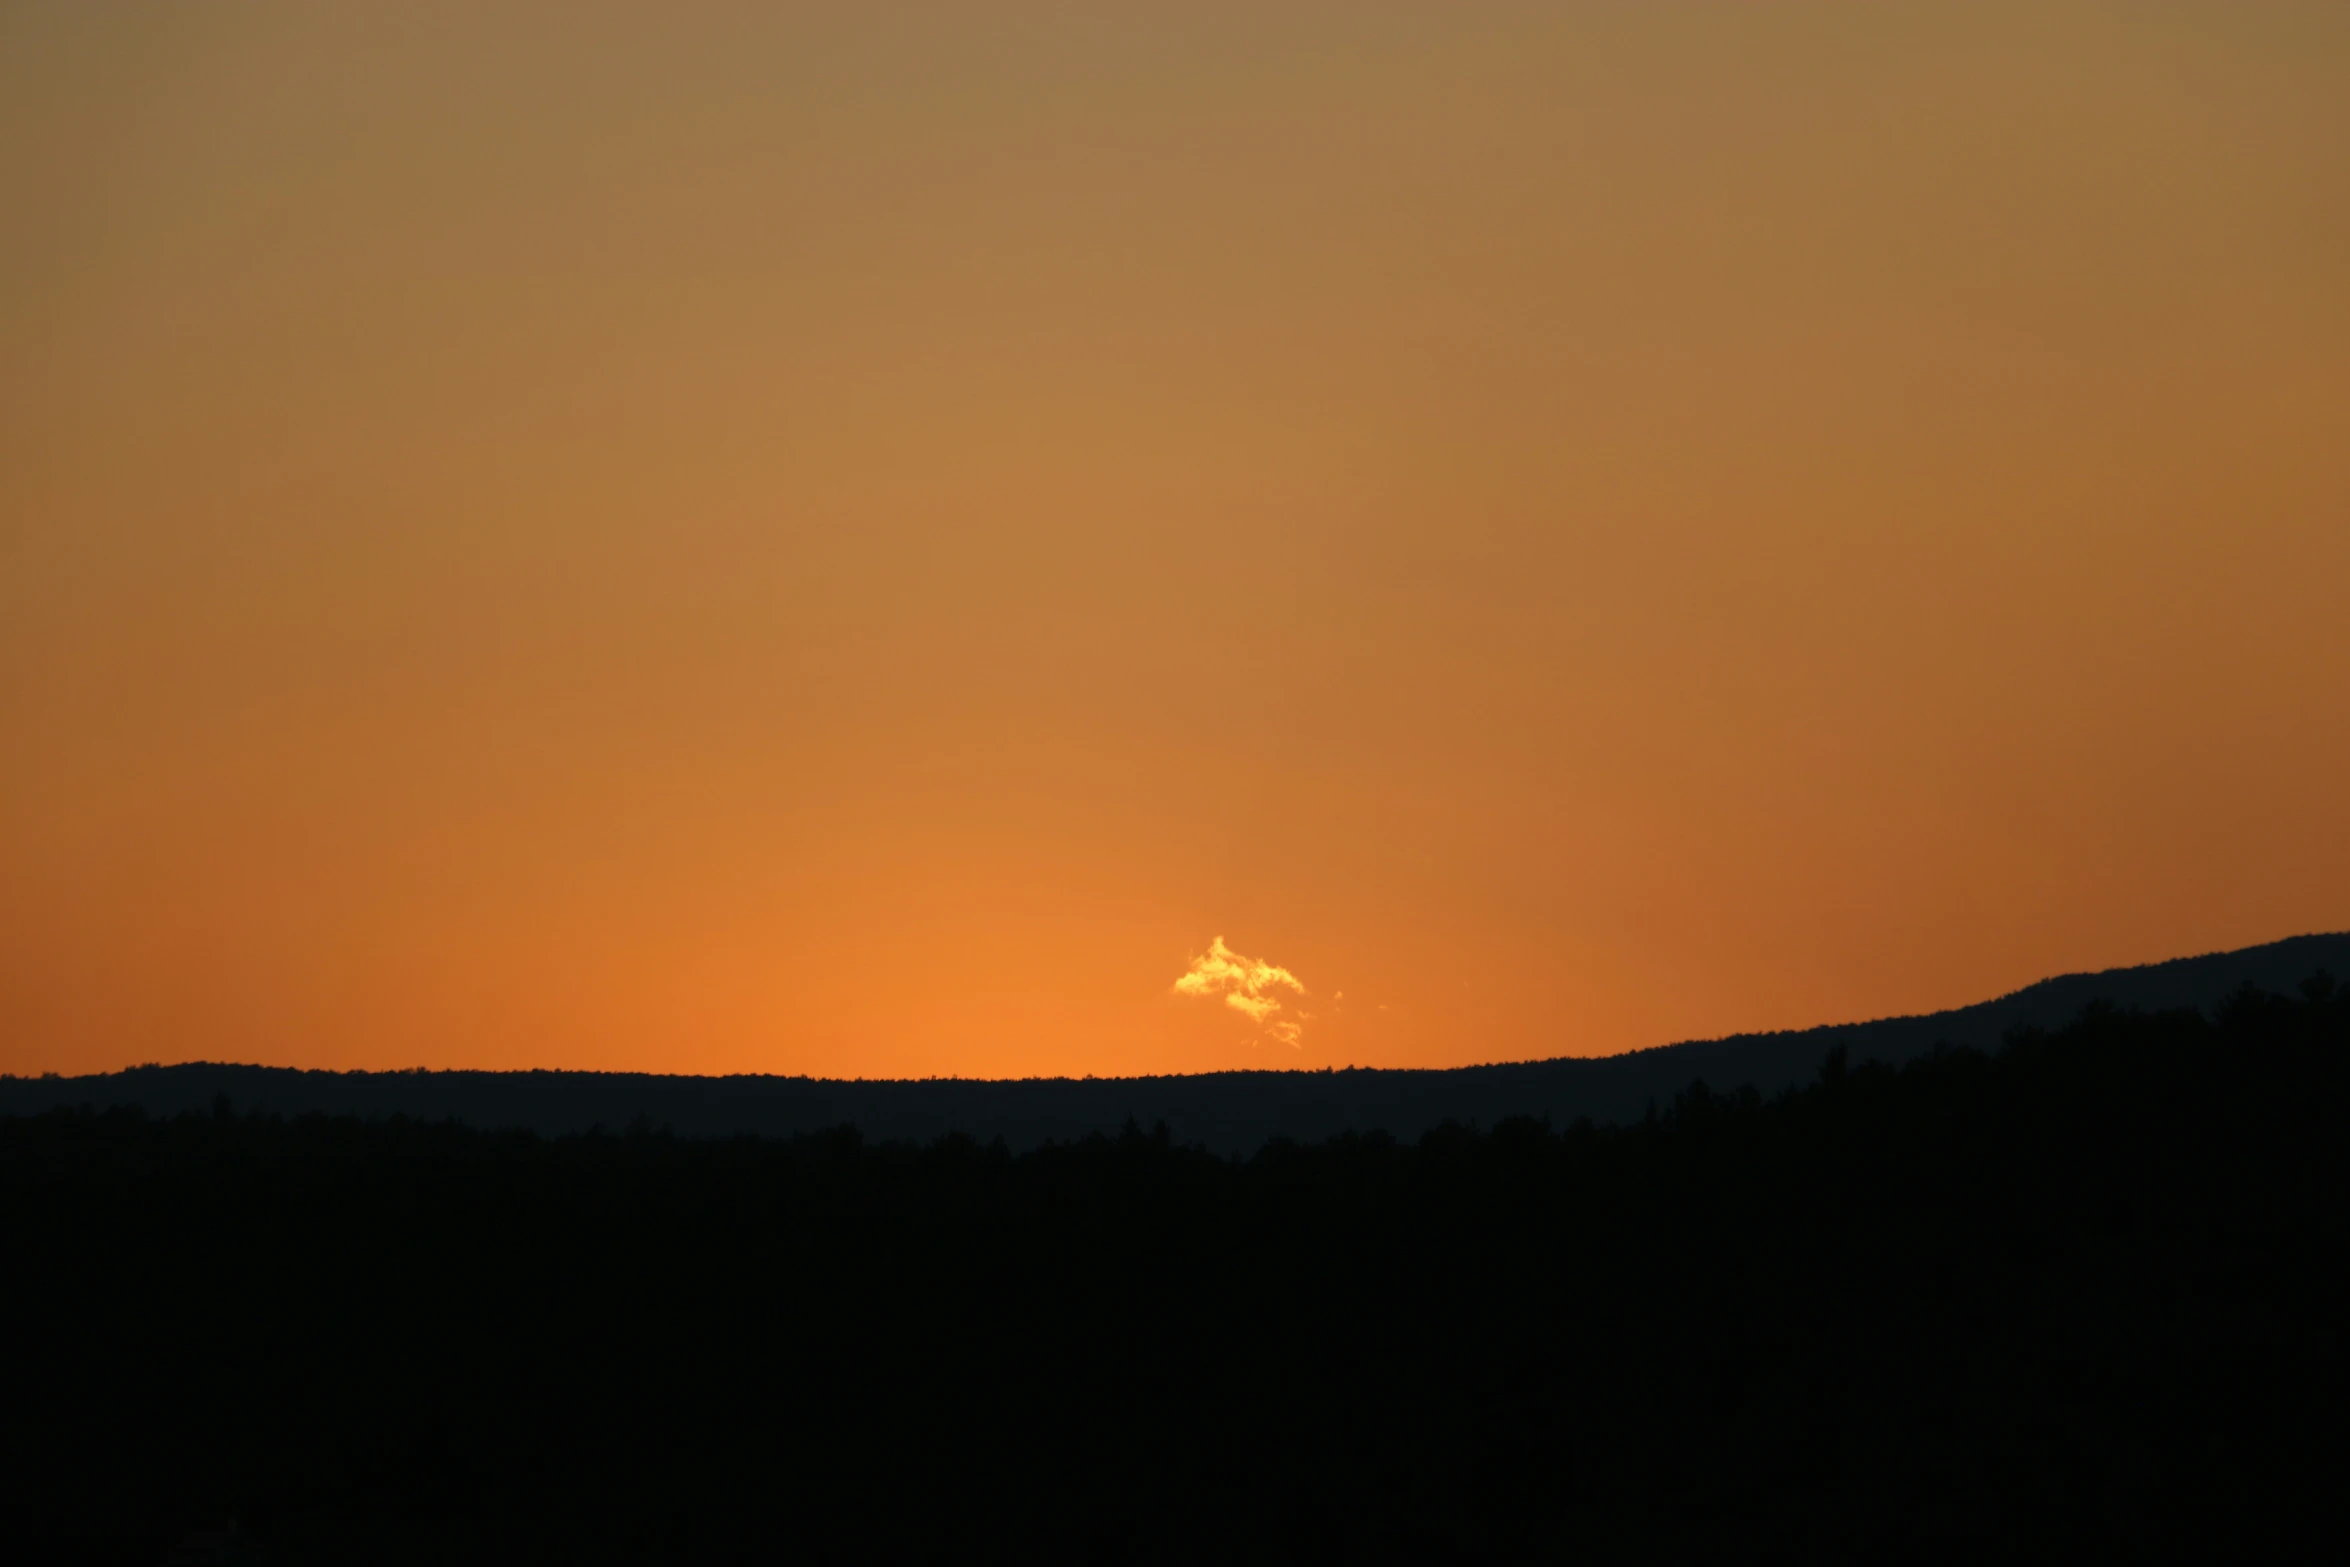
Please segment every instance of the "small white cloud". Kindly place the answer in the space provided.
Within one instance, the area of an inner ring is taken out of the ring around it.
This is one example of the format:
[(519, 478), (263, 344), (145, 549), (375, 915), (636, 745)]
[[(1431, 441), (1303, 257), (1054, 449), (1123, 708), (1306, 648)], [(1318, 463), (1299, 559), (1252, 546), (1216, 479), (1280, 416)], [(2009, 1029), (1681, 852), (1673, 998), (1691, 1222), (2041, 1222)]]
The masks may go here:
[(1245, 1015), (1265, 1033), (1296, 1049), (1302, 1036), (1303, 1017), (1286, 1017), (1281, 1001), (1272, 992), (1286, 989), (1302, 997), (1307, 993), (1303, 984), (1284, 967), (1235, 953), (1217, 935), (1208, 953), (1194, 958), (1187, 972), (1173, 983), (1173, 994), (1196, 998), (1221, 996), (1226, 1006)]

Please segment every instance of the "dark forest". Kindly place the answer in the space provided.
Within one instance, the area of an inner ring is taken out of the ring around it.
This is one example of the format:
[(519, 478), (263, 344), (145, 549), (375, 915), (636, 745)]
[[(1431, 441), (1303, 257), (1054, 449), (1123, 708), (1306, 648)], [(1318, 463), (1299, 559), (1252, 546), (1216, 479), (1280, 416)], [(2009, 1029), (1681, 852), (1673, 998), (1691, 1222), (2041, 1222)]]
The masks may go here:
[(876, 1144), (849, 1127), (796, 1138), (687, 1138), (648, 1124), (563, 1138), (402, 1119), (71, 1109), (0, 1119), (11, 1407), (0, 1471), (14, 1559), (97, 1562), (683, 1559), (1495, 1562), (1708, 1553), (1763, 1558), (1937, 1550), (2246, 1546), (2315, 1521), (2339, 1486), (2348, 992), (2320, 974), (2290, 997), (2243, 990), (2212, 1014), (2090, 1009), (2059, 1030), (2018, 1029), (1995, 1051), (1946, 1047), (1898, 1068), (1828, 1055), (1809, 1084), (1772, 1095), (1697, 1085), (1632, 1125), (1447, 1124), (1408, 1142), (1369, 1132), (1221, 1157), (1144, 1127), (1020, 1153), (962, 1138)]

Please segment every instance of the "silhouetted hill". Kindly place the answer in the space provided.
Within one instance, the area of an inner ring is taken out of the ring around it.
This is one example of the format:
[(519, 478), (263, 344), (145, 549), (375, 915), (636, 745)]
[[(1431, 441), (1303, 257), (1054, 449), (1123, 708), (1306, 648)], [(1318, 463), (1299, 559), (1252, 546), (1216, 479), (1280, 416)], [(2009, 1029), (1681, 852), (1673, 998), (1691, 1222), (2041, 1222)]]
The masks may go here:
[(1311, 1142), (1349, 1130), (1384, 1130), (1406, 1140), (1447, 1121), (1491, 1125), (1515, 1115), (1609, 1124), (1634, 1120), (1701, 1080), (1720, 1090), (1752, 1085), (1767, 1095), (1810, 1078), (1829, 1049), (1842, 1047), (1852, 1062), (1904, 1063), (1944, 1043), (1990, 1049), (2016, 1026), (2058, 1027), (2097, 999), (2131, 1010), (2210, 1009), (2244, 985), (2284, 995), (2320, 967), (2350, 979), (2350, 933), (2302, 936), (2243, 950), (2042, 981), (1996, 1000), (1928, 1015), (1690, 1042), (1605, 1058), (1572, 1058), (1438, 1070), (1250, 1071), (1119, 1079), (850, 1081), (757, 1075), (711, 1077), (558, 1071), (349, 1073), (213, 1064), (149, 1067), (75, 1078), (0, 1078), (0, 1114), (29, 1114), (62, 1105), (138, 1105), (154, 1115), (206, 1108), (222, 1095), (241, 1108), (289, 1114), (400, 1115), (554, 1134), (648, 1122), (687, 1135), (793, 1135), (850, 1123), (875, 1141), (927, 1141), (952, 1133), (1005, 1141), (1015, 1151), (1113, 1130), (1127, 1121), (1167, 1124), (1178, 1142), (1246, 1155), (1276, 1136)]
[(875, 1144), (844, 1128), (794, 1139), (534, 1134), (387, 1118), (69, 1109), (0, 1120), (8, 1401), (0, 1426), (0, 1537), (24, 1563), (904, 1562), (1293, 1563), (2110, 1558), (2281, 1559), (2334, 1526), (2350, 1173), (2350, 990), (2320, 981), (2285, 997), (2242, 991), (2212, 1014), (2089, 1009), (2066, 1027), (1883, 1067), (1830, 1055), (1804, 1086), (1773, 1097), (1692, 1089), (1630, 1126), (1443, 1125), (1408, 1143), (1373, 1133), (1220, 1158), (1138, 1127), (1016, 1154), (963, 1139)]

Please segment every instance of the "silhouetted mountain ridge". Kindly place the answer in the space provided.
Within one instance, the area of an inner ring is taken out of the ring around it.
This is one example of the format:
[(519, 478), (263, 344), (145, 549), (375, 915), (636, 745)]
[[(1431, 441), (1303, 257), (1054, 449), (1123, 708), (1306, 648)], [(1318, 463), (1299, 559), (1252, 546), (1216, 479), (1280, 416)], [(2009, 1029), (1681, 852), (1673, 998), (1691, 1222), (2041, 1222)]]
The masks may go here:
[(0, 1118), (0, 1235), (8, 1238), (12, 1420), (0, 1420), (0, 1503), (15, 1561), (98, 1564), (243, 1558), (278, 1564), (807, 1561), (1239, 1563), (1999, 1559), (2027, 1554), (2277, 1560), (2330, 1527), (2343, 1382), (2338, 1279), (2349, 1273), (2350, 989), (2321, 980), (2199, 1011), (2087, 1009), (2068, 1025), (1885, 1066), (1831, 1054), (1803, 1086), (1775, 1096), (1691, 1089), (1629, 1126), (1440, 1125), (1410, 1143), (1377, 1134), (1275, 1142), (1231, 1160), (1138, 1126), (1018, 1153), (962, 1138), (875, 1143), (844, 1127), (799, 1137), (541, 1136), (411, 1119), (74, 1109)]
[(1515, 1115), (1606, 1124), (1635, 1120), (1700, 1080), (1720, 1090), (1752, 1085), (1767, 1095), (1810, 1078), (1829, 1050), (1842, 1046), (1851, 1062), (1903, 1063), (1944, 1043), (1990, 1049), (2016, 1027), (2058, 1028), (2095, 1000), (2134, 1010), (2211, 1009), (2244, 986), (2284, 994), (2320, 968), (2350, 979), (2350, 932), (2301, 936), (2250, 948), (2042, 981), (1996, 999), (1939, 1013), (1680, 1043), (1610, 1057), (1558, 1059), (1443, 1069), (1245, 1071), (1140, 1078), (989, 1080), (836, 1080), (758, 1075), (711, 1077), (564, 1071), (341, 1072), (199, 1063), (69, 1078), (0, 1078), (0, 1114), (34, 1114), (57, 1106), (137, 1104), (155, 1115), (209, 1107), (219, 1096), (254, 1111), (455, 1118), (479, 1127), (526, 1127), (551, 1135), (648, 1122), (687, 1135), (790, 1135), (851, 1123), (873, 1140), (926, 1142), (953, 1132), (1018, 1149), (1114, 1130), (1127, 1121), (1166, 1123), (1178, 1141), (1246, 1155), (1278, 1136), (1311, 1142), (1350, 1130), (1384, 1130), (1407, 1140), (1448, 1120), (1488, 1126)]

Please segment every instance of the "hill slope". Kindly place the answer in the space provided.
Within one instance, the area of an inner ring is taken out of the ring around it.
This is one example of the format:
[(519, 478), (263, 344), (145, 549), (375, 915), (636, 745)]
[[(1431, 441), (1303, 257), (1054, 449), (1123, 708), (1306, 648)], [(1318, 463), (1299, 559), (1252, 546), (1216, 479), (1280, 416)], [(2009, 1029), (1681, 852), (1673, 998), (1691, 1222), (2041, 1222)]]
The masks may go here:
[(1127, 1120), (1167, 1123), (1177, 1141), (1245, 1155), (1275, 1137), (1315, 1140), (1347, 1130), (1383, 1129), (1407, 1140), (1447, 1120), (1490, 1125), (1514, 1114), (1605, 1123), (1634, 1120), (1699, 1079), (1720, 1090), (1751, 1084), (1766, 1094), (1809, 1079), (1829, 1050), (1842, 1046), (1851, 1061), (1907, 1062), (1942, 1042), (1988, 1049), (2016, 1026), (2059, 1027), (2095, 999), (2142, 1011), (2211, 1007), (2243, 985), (2286, 994), (2321, 967), (2350, 979), (2350, 933), (2302, 936), (2247, 949), (2043, 981), (2000, 998), (1942, 1013), (1683, 1043), (1607, 1058), (1573, 1058), (1439, 1070), (1252, 1071), (1131, 1079), (848, 1081), (766, 1076), (701, 1077), (579, 1072), (334, 1072), (213, 1064), (154, 1067), (74, 1078), (0, 1078), (0, 1114), (30, 1114), (64, 1104), (138, 1104), (154, 1115), (208, 1107), (223, 1094), (244, 1110), (458, 1118), (480, 1127), (529, 1127), (551, 1135), (649, 1121), (689, 1135), (790, 1134), (852, 1123), (871, 1139), (928, 1141), (958, 1131), (984, 1142), (1000, 1136), (1015, 1150), (1115, 1129)]
[(2338, 1279), (2349, 1273), (2350, 989), (2195, 1012), (2097, 1013), (2009, 1049), (1830, 1072), (1772, 1101), (1688, 1093), (1650, 1122), (1283, 1142), (1231, 1161), (1136, 1131), (1013, 1154), (964, 1142), (521, 1135), (412, 1121), (67, 1111), (0, 1121), (0, 1234), (8, 1240), (11, 1420), (0, 1420), (0, 1514), (22, 1562), (516, 1563), (605, 1561), (1440, 1563), (2071, 1558), (2285, 1559), (2333, 1525), (2344, 1374)]

